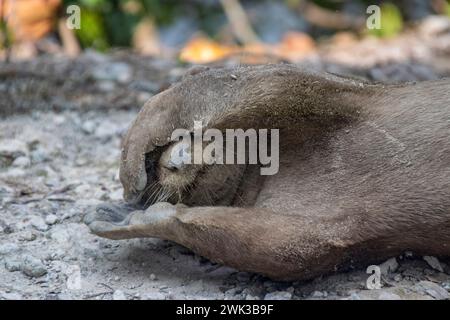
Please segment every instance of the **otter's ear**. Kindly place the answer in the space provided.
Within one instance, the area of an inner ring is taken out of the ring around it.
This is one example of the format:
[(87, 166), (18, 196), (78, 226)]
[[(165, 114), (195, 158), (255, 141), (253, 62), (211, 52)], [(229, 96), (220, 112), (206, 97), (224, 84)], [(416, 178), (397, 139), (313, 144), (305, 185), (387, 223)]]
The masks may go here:
[(183, 76), (182, 79), (187, 78), (185, 77), (196, 75), (203, 72), (210, 70), (210, 67), (201, 65), (197, 65), (189, 68)]

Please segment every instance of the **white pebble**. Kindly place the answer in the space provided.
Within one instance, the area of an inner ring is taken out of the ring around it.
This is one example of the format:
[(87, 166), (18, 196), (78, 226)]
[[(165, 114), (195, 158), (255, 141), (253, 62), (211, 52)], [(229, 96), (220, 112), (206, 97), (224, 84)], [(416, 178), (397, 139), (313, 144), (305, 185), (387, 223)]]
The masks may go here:
[(123, 291), (119, 290), (115, 290), (113, 294), (113, 300), (126, 300), (126, 297)]
[(57, 216), (53, 214), (48, 214), (50, 215), (47, 215), (45, 219), (45, 223), (48, 225), (52, 225), (56, 223), (58, 221), (58, 217)]

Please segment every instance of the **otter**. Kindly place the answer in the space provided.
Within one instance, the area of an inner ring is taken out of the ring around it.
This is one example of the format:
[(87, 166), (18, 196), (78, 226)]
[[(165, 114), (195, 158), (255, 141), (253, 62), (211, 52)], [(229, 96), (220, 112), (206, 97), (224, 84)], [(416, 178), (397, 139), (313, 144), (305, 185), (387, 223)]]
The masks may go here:
[[(153, 97), (144, 105), (123, 140), (119, 178), (124, 188), (124, 204), (102, 204), (85, 215), (85, 222), (93, 233), (111, 239), (155, 237), (176, 242), (211, 260), (243, 271), (256, 272), (277, 280), (304, 280), (360, 264), (377, 262), (408, 250), (425, 255), (450, 256), (450, 79), (395, 85), (374, 84), (309, 70), (288, 63), (230, 68), (196, 68), (167, 90)], [(261, 176), (258, 165), (182, 165), (172, 162), (171, 155), (179, 142), (171, 142), (171, 133), (176, 127), (192, 131), (194, 120), (201, 120), (204, 128), (279, 129), (280, 164), (278, 174)]]

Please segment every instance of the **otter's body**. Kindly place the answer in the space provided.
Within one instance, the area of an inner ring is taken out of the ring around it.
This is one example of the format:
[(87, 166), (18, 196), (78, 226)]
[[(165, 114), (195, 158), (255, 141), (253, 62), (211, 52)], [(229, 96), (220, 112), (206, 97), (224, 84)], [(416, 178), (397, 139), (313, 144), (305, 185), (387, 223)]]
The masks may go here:
[[(398, 86), (369, 85), (329, 75), (311, 73), (292, 66), (278, 65), (203, 72), (188, 76), (179, 84), (168, 90), (145, 106), (124, 141), (121, 177), (127, 201), (132, 202), (151, 197), (142, 186), (150, 186), (152, 177), (143, 170), (145, 155), (167, 143), (168, 128), (191, 128), (191, 121), (200, 119), (206, 123), (206, 128), (280, 128), (280, 156), (279, 173), (271, 176), (262, 176), (252, 166), (231, 175), (220, 167), (196, 172), (197, 183), (189, 193), (180, 193), (178, 197), (163, 199), (175, 203), (179, 199), (196, 207), (175, 206), (168, 204), (156, 204), (143, 211), (131, 212), (120, 207), (101, 207), (87, 217), (87, 222), (95, 233), (115, 239), (148, 236), (155, 236), (175, 241), (213, 260), (247, 271), (259, 272), (277, 279), (304, 279), (336, 270), (352, 262), (370, 263), (409, 250), (428, 255), (450, 255), (450, 79)], [(230, 201), (228, 205), (201, 202), (202, 184)], [(227, 182), (235, 185), (223, 194), (210, 182), (228, 176)], [(164, 163), (160, 163), (155, 179), (164, 186)]]

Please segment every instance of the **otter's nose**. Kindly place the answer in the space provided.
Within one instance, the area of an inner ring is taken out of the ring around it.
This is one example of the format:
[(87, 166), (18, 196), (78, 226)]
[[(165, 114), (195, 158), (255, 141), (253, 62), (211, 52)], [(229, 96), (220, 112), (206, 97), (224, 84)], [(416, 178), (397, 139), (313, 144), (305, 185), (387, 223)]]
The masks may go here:
[(186, 164), (191, 164), (191, 155), (190, 150), (191, 146), (187, 143), (177, 143), (171, 148), (168, 159), (165, 161), (163, 161), (163, 166), (170, 170), (179, 170), (183, 168)]

